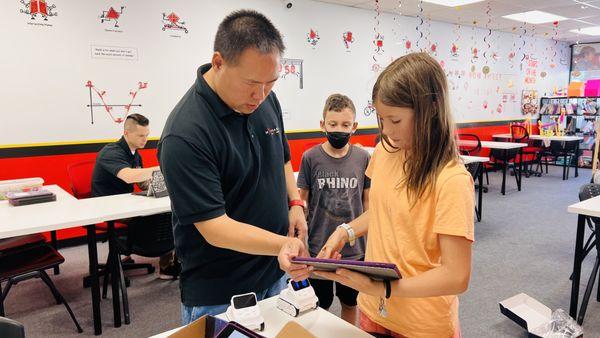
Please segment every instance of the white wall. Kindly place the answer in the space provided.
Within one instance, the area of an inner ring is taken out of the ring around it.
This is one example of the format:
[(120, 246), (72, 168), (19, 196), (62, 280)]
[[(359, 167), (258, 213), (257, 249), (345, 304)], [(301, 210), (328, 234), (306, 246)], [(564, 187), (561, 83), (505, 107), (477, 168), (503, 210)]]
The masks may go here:
[[(130, 101), (129, 91), (137, 88), (138, 81), (148, 82), (148, 87), (139, 92), (134, 104), (142, 104), (142, 108), (133, 107), (130, 112), (139, 112), (151, 118), (152, 136), (159, 136), (166, 117), (195, 79), (197, 66), (208, 61), (212, 52), (213, 38), (219, 22), (233, 9), (252, 8), (265, 13), (283, 33), (287, 49), (285, 57), (304, 59), (304, 89), (298, 89), (298, 81), (291, 76), (278, 82), (275, 88), (286, 114), (285, 121), (287, 131), (317, 129), (324, 99), (333, 92), (346, 93), (356, 102), (360, 126), (376, 125), (373, 115), (367, 117), (362, 113), (368, 102), (377, 73), (372, 71), (374, 11), (370, 11), (309, 1), (296, 1), (292, 10), (286, 10), (281, 0), (246, 0), (242, 8), (239, 1), (164, 1), (46, 0), (57, 14), (46, 21), (39, 17), (34, 20), (19, 11), (26, 8), (18, 0), (1, 1), (0, 42), (2, 46), (0, 56), (0, 146), (37, 143), (83, 141), (115, 138), (121, 133), (122, 125), (112, 121), (101, 107), (94, 108), (94, 125), (90, 121), (89, 92), (85, 85), (89, 79), (100, 89), (105, 90), (107, 104), (126, 104)], [(491, 73), (488, 79), (469, 79), (469, 72), (473, 65), (479, 74), (486, 63), (482, 56), (487, 47), (483, 41), (487, 30), (475, 29), (475, 40), (481, 56), (475, 64), (470, 63), (472, 27), (462, 27), (459, 59), (450, 58), (450, 47), (456, 36), (454, 25), (432, 22), (430, 40), (439, 43), (437, 57), (449, 72), (453, 112), (457, 121), (507, 119), (521, 116), (519, 106), (522, 88), (537, 89), (541, 94), (550, 93), (555, 86), (566, 86), (568, 79), (568, 65), (562, 65), (556, 58), (557, 67), (551, 69), (548, 62), (539, 65), (537, 72), (547, 71), (549, 75), (543, 79), (538, 75), (536, 85), (525, 85), (519, 63), (522, 55), (517, 55), (512, 69), (507, 57), (514, 43), (521, 44), (516, 35), (494, 32), (491, 39), (501, 59), (488, 61)], [(416, 49), (418, 19), (381, 14), (380, 29), (384, 36), (384, 54), (376, 56), (383, 66), (406, 52), (401, 40), (406, 34)], [(137, 60), (100, 59), (91, 57), (91, 45), (127, 47), (137, 49)], [(554, 44), (551, 40), (527, 39), (524, 51), (529, 54), (533, 49), (540, 63), (544, 63), (544, 55), (551, 57)], [(162, 31), (162, 12), (176, 12), (184, 22), (190, 33)], [(100, 23), (99, 15), (111, 6), (118, 10), (121, 5), (126, 6), (116, 29), (112, 23)], [(319, 32), (320, 39), (315, 49), (305, 41), (311, 27)], [(342, 41), (342, 32), (353, 31), (355, 41), (347, 53)], [(495, 112), (504, 92), (509, 94), (502, 113)], [(561, 42), (558, 46), (568, 56), (568, 46)], [(123, 107), (114, 107), (114, 114), (123, 114)], [(455, 73), (465, 71), (466, 76), (459, 79)], [(510, 93), (515, 94), (516, 102), (510, 100)], [(99, 103), (98, 97), (94, 94), (93, 101)], [(427, 46), (424, 38), (420, 46)]]

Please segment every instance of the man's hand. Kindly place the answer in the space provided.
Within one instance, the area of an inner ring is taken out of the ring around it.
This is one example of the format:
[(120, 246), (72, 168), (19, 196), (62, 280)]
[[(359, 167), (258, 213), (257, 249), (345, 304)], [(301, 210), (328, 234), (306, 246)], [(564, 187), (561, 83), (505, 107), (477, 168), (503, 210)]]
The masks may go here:
[(308, 229), (306, 220), (303, 208), (300, 206), (292, 206), (289, 211), (289, 228), (288, 237), (296, 237), (305, 244), (307, 236)]
[(280, 268), (291, 276), (292, 280), (298, 281), (303, 280), (309, 277), (312, 267), (302, 264), (296, 264), (291, 262), (292, 258), (299, 256), (309, 256), (303, 242), (297, 238), (290, 238), (282, 247), (279, 253), (278, 258)]

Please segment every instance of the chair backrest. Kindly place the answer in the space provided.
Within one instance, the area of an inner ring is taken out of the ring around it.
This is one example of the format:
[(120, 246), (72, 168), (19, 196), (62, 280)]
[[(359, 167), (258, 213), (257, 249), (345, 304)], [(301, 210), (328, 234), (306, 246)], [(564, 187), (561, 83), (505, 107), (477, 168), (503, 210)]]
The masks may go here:
[(490, 158), (492, 158), (496, 161), (507, 162), (512, 160), (516, 158), (520, 151), (518, 148), (508, 149), (507, 150), (501, 149), (492, 148), (491, 150), (490, 148)]
[(481, 149), (481, 140), (477, 135), (473, 134), (457, 134), (458, 141), (458, 145), (459, 151), (462, 155), (469, 155), (473, 156), (478, 154)]
[(527, 143), (529, 140), (529, 134), (527, 130), (524, 126), (518, 125), (514, 125), (514, 124), (510, 126), (510, 127), (512, 139), (514, 142), (521, 143)]
[(579, 141), (578, 140), (570, 141), (557, 141), (553, 140), (550, 144), (550, 149), (553, 154), (557, 154), (571, 152), (575, 151), (577, 147)]
[(466, 168), (472, 176), (475, 181), (478, 177), (481, 170), (483, 170), (483, 163), (481, 162), (475, 162), (464, 165)]
[(165, 213), (134, 218), (128, 222), (127, 243), (127, 249), (130, 254), (135, 254), (146, 257), (158, 257), (174, 249), (174, 241), (172, 223), (172, 213)]
[(24, 326), (20, 323), (11, 319), (4, 317), (0, 317), (0, 337), (7, 338), (25, 338)]
[(79, 199), (83, 199), (91, 197), (92, 193), (91, 189), (93, 168), (94, 168), (95, 162), (94, 160), (84, 161), (70, 164), (67, 168), (67, 171), (74, 196)]
[[(582, 201), (598, 196), (600, 196), (600, 184), (592, 183), (588, 183), (580, 187), (579, 194), (579, 200)], [(600, 224), (600, 218), (596, 217), (590, 217), (591, 220), (596, 224)]]

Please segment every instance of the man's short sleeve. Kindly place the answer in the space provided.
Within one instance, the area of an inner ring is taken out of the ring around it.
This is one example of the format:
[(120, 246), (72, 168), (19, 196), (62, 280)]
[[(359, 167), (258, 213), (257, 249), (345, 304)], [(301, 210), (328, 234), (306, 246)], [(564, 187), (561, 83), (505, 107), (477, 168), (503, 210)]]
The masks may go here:
[(188, 142), (177, 136), (165, 137), (161, 142), (159, 158), (161, 170), (164, 176), (171, 201), (173, 210), (182, 224), (189, 224), (209, 220), (225, 214), (225, 203), (221, 187), (221, 179), (216, 160), (207, 149)]
[(456, 236), (460, 236), (472, 241), (474, 240), (474, 184), (471, 175), (465, 173), (455, 175), (449, 178), (444, 182), (439, 182), (442, 184), (437, 197), (437, 204), (435, 212), (435, 222), (433, 230), (435, 233)]
[(130, 168), (131, 164), (130, 161), (122, 151), (105, 151), (100, 155), (100, 159), (97, 161), (101, 168), (105, 170), (115, 176), (117, 176), (118, 172), (125, 168)]
[(311, 171), (310, 160), (307, 155), (307, 151), (302, 156), (300, 169), (297, 180), (297, 187), (303, 189), (310, 189), (312, 183), (311, 180)]
[(288, 163), (291, 159), (291, 155), (289, 146), (286, 134), (285, 133), (285, 129), (282, 116), (282, 111), (281, 106), (274, 92), (272, 92), (273, 100), (275, 105), (276, 111), (278, 116), (277, 116), (280, 126), (280, 133), (282, 141), (284, 159), (284, 163)]

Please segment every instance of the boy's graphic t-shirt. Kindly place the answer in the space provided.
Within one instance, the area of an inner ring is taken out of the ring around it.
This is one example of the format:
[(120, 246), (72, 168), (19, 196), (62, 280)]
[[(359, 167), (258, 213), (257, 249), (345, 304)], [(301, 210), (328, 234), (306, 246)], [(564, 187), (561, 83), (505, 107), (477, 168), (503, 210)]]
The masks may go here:
[[(300, 170), (297, 181), (297, 187), (310, 190), (309, 196), (308, 215), (307, 219), (309, 236), (308, 234), (309, 251), (312, 257), (317, 255), (329, 237), (335, 230), (338, 225), (352, 221), (363, 213), (363, 190), (370, 187), (370, 179), (364, 175), (368, 165), (370, 156), (364, 149), (351, 145), (347, 155), (341, 158), (334, 158), (327, 154), (320, 144), (310, 149), (303, 154)], [(343, 259), (360, 259), (364, 257), (365, 249), (365, 236), (358, 239), (353, 247), (348, 244), (342, 250)]]

